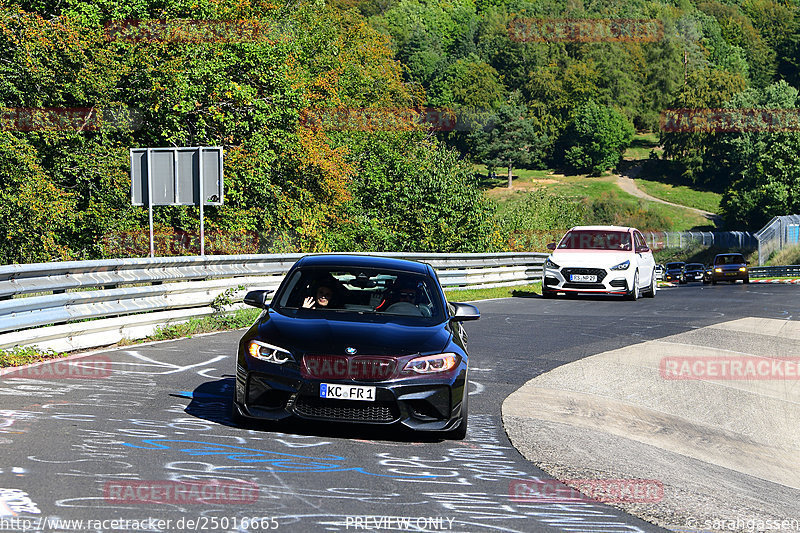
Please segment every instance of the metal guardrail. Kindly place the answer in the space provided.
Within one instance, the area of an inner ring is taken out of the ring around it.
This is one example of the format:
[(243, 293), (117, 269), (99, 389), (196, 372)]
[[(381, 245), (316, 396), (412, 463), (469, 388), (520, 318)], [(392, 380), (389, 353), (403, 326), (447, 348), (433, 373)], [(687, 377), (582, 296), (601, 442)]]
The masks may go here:
[[(28, 346), (64, 351), (96, 347), (148, 336), (158, 327), (214, 313), (213, 302), (227, 290), (234, 289), (230, 297), (232, 302), (240, 302), (246, 291), (255, 288), (276, 289), (286, 272), (303, 254), (258, 255), (117, 259), (0, 266), (0, 349)], [(384, 253), (377, 255), (428, 262), (435, 270), (445, 288), (478, 288), (526, 284), (539, 279), (543, 262), (548, 253), (511, 253), (486, 254)], [(237, 303), (231, 309), (243, 307)]]
[(787, 277), (793, 277), (800, 278), (800, 265), (789, 265), (787, 266), (766, 266), (750, 267), (748, 270), (751, 278)]

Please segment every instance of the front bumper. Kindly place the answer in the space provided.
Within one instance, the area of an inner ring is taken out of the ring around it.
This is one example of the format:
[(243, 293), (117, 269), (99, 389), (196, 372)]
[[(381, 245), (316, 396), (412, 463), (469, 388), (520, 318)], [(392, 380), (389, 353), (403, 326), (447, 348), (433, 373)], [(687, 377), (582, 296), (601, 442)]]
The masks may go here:
[[(552, 293), (559, 292), (590, 293), (618, 294), (623, 295), (628, 294), (633, 286), (634, 268), (630, 267), (626, 270), (617, 271), (601, 268), (575, 267), (563, 266), (559, 269), (545, 268), (543, 272), (543, 281), (542, 290)], [(594, 281), (577, 281), (574, 276), (595, 276)]]
[[(275, 372), (245, 369), (238, 364), (234, 406), (243, 417), (275, 421), (293, 417), (310, 420), (386, 425), (399, 424), (418, 431), (450, 431), (459, 425), (463, 399), (466, 393), (467, 366), (462, 360), (460, 365), (445, 375), (434, 378), (426, 376), (401, 378), (388, 381), (313, 379), (302, 376), (299, 370), (277, 367)], [(347, 386), (364, 386), (375, 387), (375, 401), (343, 400), (320, 398), (320, 383), (332, 383)]]
[(745, 280), (749, 279), (749, 272), (736, 269), (737, 270), (724, 270), (721, 272), (712, 271), (711, 278), (714, 281), (726, 281)]

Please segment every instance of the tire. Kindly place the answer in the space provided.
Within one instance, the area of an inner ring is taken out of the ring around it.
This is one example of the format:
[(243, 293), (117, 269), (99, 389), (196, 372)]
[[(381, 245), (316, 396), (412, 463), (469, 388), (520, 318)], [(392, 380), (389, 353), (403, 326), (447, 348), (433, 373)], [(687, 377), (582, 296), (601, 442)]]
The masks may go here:
[(745, 284), (749, 284), (750, 281), (749, 276), (745, 278), (744, 277), (743, 282)]
[(638, 270), (635, 274), (633, 282), (633, 286), (627, 297), (628, 300), (635, 301), (639, 298), (640, 294), (639, 289), (639, 275)]
[(643, 293), (644, 296), (650, 298), (654, 298), (657, 290), (657, 283), (655, 275), (655, 272), (653, 272), (651, 279), (650, 289)]
[(467, 436), (468, 416), (468, 399), (469, 395), (468, 390), (468, 385), (465, 387), (464, 398), (462, 402), (461, 414), (459, 418), (460, 421), (458, 427), (452, 430), (447, 433), (447, 438), (451, 440), (463, 440)]
[(717, 280), (713, 280), (711, 281), (712, 285), (717, 285)]
[(542, 293), (542, 297), (546, 299), (553, 299), (557, 296), (555, 291), (545, 290), (543, 288)]

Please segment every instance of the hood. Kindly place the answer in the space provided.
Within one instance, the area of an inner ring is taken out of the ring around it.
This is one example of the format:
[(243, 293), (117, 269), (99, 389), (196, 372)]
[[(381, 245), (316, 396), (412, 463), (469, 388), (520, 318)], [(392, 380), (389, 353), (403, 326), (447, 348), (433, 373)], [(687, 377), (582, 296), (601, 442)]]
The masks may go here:
[(344, 355), (346, 348), (351, 347), (356, 349), (358, 355), (405, 355), (419, 353), (433, 353), (443, 351), (449, 344), (451, 335), (445, 323), (432, 326), (415, 326), (393, 321), (384, 320), (373, 322), (350, 320), (346, 316), (339, 319), (286, 316), (271, 310), (258, 327), (257, 339), (267, 342), (292, 351), (297, 354), (306, 353), (337, 355)]
[(609, 268), (628, 260), (633, 261), (634, 256), (633, 252), (596, 250), (591, 251), (581, 250), (556, 250), (551, 255), (550, 260), (562, 267), (582, 267)]

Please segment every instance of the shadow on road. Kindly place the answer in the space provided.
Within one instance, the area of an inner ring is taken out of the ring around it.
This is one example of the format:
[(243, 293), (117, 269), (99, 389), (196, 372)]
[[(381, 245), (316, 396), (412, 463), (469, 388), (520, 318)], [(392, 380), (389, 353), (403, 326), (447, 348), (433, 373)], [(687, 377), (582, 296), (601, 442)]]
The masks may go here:
[(278, 422), (254, 420), (243, 426), (234, 422), (231, 416), (232, 398), (235, 382), (233, 376), (201, 384), (193, 391), (185, 391), (171, 395), (176, 397), (192, 399), (184, 411), (189, 415), (222, 425), (250, 430), (331, 438), (354, 439), (400, 442), (440, 442), (444, 440), (441, 436), (434, 433), (415, 433), (403, 427), (395, 425), (377, 425), (329, 422), (293, 419)]

